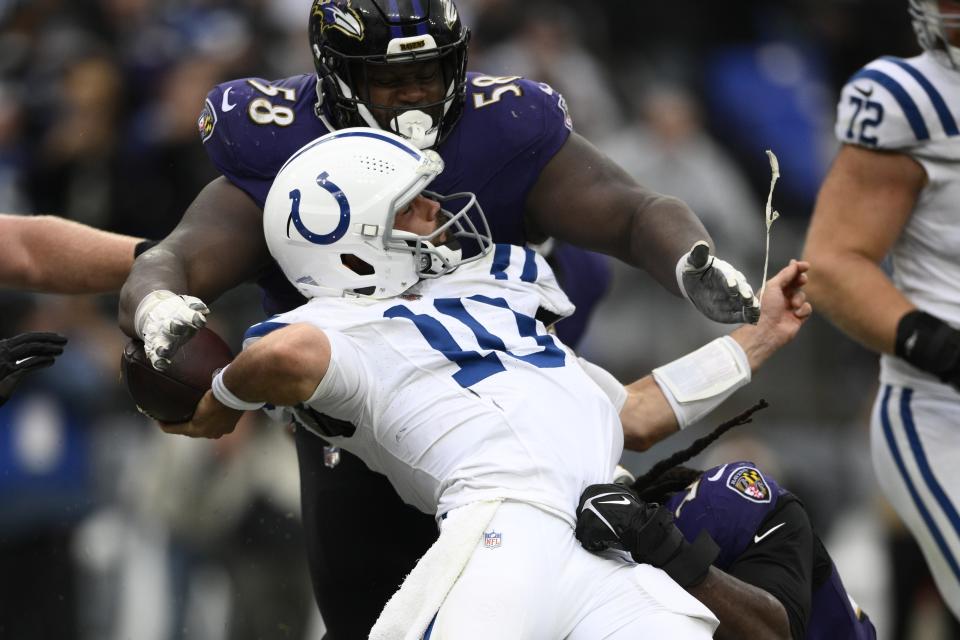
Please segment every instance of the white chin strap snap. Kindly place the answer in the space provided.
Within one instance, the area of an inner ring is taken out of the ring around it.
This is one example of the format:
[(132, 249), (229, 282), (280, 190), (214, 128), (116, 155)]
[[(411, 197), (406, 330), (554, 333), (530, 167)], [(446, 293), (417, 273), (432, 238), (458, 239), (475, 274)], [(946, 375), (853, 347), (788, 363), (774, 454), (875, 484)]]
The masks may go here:
[(395, 118), (396, 132), (403, 136), (420, 149), (428, 148), (435, 143), (437, 132), (433, 128), (432, 118), (425, 112), (418, 110), (405, 111)]

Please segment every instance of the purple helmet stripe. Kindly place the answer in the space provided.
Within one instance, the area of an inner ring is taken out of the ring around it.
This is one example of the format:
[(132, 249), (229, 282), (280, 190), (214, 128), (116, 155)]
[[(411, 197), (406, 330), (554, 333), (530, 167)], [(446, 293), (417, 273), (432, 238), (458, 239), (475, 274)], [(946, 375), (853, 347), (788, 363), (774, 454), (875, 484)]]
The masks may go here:
[(395, 22), (401, 16), (399, 7), (398, 0), (390, 0), (389, 4), (387, 17), (390, 22), (391, 38), (400, 38), (405, 37), (401, 26)]
[(428, 32), (428, 20), (424, 19), (428, 17), (423, 10), (419, 0), (412, 0), (413, 14), (421, 18), (421, 21), (416, 24), (416, 35), (426, 35)]

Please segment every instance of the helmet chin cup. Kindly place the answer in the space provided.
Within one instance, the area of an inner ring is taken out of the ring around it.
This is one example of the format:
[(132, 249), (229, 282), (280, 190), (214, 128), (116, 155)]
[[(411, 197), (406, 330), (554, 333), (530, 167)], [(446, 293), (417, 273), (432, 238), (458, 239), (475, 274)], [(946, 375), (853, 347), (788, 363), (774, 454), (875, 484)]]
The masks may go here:
[(394, 132), (406, 138), (415, 146), (421, 149), (428, 149), (435, 144), (437, 136), (437, 129), (434, 125), (431, 117), (426, 113), (420, 110), (409, 110), (403, 112), (391, 121), (391, 125), (396, 128)]

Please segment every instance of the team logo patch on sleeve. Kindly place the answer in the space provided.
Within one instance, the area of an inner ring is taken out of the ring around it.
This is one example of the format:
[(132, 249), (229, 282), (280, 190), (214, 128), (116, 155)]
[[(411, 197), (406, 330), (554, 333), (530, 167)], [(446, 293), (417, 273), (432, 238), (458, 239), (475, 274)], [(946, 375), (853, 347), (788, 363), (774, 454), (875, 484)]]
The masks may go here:
[(746, 499), (756, 503), (769, 503), (771, 500), (771, 492), (769, 487), (759, 470), (752, 467), (739, 467), (730, 474), (727, 483), (727, 487), (733, 491), (739, 494)]
[(207, 99), (198, 119), (197, 123), (199, 131), (203, 144), (211, 137), (217, 122), (217, 118), (215, 109), (211, 102)]

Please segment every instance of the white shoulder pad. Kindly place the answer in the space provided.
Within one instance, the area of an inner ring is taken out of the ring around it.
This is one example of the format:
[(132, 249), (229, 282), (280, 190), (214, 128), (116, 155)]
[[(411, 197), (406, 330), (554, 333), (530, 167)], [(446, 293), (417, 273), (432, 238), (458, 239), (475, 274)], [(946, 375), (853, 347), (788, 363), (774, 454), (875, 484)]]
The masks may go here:
[(960, 109), (957, 105), (960, 89), (957, 82), (944, 82), (943, 70), (925, 54), (911, 59), (884, 57), (875, 60), (853, 75), (843, 89), (837, 108), (836, 137), (842, 142), (873, 148), (896, 150), (915, 147), (960, 134)]

